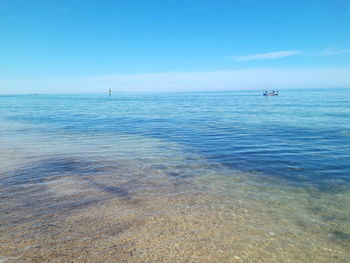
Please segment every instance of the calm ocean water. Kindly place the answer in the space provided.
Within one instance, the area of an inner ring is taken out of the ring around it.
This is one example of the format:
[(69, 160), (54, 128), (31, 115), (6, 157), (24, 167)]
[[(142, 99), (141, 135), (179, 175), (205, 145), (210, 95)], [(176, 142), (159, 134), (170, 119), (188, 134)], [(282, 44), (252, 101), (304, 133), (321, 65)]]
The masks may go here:
[(281, 90), (279, 97), (263, 97), (262, 92), (250, 91), (234, 92), (138, 94), (88, 95), (26, 95), (0, 96), (0, 232), (0, 262), (40, 262), (47, 261), (62, 262), (73, 258), (80, 262), (87, 260), (96, 262), (230, 262), (350, 262), (350, 89), (315, 90)]

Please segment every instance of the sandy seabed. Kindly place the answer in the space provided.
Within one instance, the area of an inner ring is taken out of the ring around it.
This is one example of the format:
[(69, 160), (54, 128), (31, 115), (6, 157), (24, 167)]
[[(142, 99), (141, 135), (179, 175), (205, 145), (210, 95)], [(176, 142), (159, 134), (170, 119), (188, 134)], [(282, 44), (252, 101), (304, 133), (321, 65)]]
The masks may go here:
[[(0, 237), (0, 262), (202, 262), (350, 262), (349, 188), (336, 186), (335, 191), (323, 191), (317, 188), (308, 188), (292, 186), (250, 174), (234, 171), (225, 167), (179, 166), (158, 167), (146, 164), (141, 160), (123, 160), (113, 167), (95, 174), (82, 168), (90, 165), (73, 158), (61, 158), (56, 162), (62, 162), (62, 167), (70, 167), (71, 173), (63, 175), (58, 171), (52, 171), (42, 179), (21, 184), (6, 180), (1, 182)], [(48, 160), (27, 168), (23, 168), (19, 174), (34, 173), (53, 160)], [(189, 173), (195, 171), (196, 176), (183, 176)]]

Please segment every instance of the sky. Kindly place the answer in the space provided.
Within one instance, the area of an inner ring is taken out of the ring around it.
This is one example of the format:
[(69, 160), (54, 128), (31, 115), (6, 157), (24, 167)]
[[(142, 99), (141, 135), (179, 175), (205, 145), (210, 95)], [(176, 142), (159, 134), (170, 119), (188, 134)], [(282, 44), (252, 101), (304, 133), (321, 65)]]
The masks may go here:
[(0, 0), (0, 94), (27, 93), (61, 93), (104, 92), (110, 88), (115, 91), (208, 91), (244, 89), (327, 88), (350, 87), (350, 1), (346, 0), (284, 0), (218, 0), (214, 1), (150, 0), (91, 1), (87, 0)]

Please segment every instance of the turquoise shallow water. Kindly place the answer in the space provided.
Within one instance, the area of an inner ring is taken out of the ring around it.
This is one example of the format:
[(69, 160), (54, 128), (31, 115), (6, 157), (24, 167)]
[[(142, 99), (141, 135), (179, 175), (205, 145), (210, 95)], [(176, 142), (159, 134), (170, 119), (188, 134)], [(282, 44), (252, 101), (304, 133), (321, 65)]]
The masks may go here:
[[(62, 260), (65, 256), (74, 257), (89, 250), (83, 240), (88, 236), (97, 238), (117, 228), (126, 235), (129, 230), (138, 253), (125, 254), (125, 260), (133, 262), (157, 261), (156, 255), (166, 261), (167, 249), (178, 243), (192, 245), (178, 249), (178, 262), (204, 262), (199, 258), (192, 258), (197, 252), (206, 256), (207, 262), (215, 262), (219, 250), (226, 262), (282, 262), (305, 262), (306, 257), (311, 262), (345, 262), (349, 259), (350, 211), (350, 89), (315, 90), (281, 90), (279, 97), (263, 97), (261, 92), (252, 91), (205, 93), (114, 94), (110, 98), (106, 94), (86, 95), (26, 95), (0, 96), (0, 149), (1, 223), (3, 251), (0, 260), (29, 261)], [(65, 254), (58, 253), (65, 242), (61, 235), (67, 229), (75, 229), (78, 225), (84, 227), (71, 237), (75, 245)], [(102, 221), (84, 218), (94, 212), (104, 216)], [(181, 226), (182, 235), (178, 237), (171, 232), (174, 225)], [(161, 220), (164, 227), (154, 227), (152, 231), (145, 226)], [(150, 240), (145, 237), (167, 232), (165, 241), (158, 236)], [(126, 222), (137, 214), (136, 223), (131, 227)], [(115, 244), (123, 243), (120, 235), (115, 234)], [(119, 262), (112, 254), (104, 260)], [(165, 224), (167, 216), (173, 220), (175, 224)], [(121, 244), (117, 253), (123, 253), (127, 250)], [(106, 254), (104, 243), (97, 252)], [(230, 240), (232, 236), (251, 238)], [(277, 251), (283, 258), (272, 257)], [(126, 215), (121, 212), (129, 209), (133, 211)], [(39, 248), (42, 257), (35, 259)], [(273, 252), (264, 255), (267, 247)], [(74, 219), (83, 217), (78, 224)], [(209, 230), (211, 238), (205, 236)], [(97, 227), (101, 223), (103, 230)]]
[[(34, 133), (39, 136), (51, 136), (53, 140), (63, 134), (70, 134), (73, 141), (87, 135), (99, 142), (106, 136), (137, 135), (178, 143), (187, 151), (195, 153), (210, 162), (224, 164), (238, 170), (258, 172), (265, 176), (275, 176), (282, 177), (293, 183), (304, 185), (314, 184), (325, 185), (332, 183), (348, 184), (350, 180), (350, 91), (346, 89), (337, 90), (285, 91), (278, 97), (262, 97), (259, 92), (195, 93), (149, 94), (116, 94), (110, 98), (103, 95), (70, 95), (4, 96), (0, 97), (2, 136), (8, 136), (8, 140), (17, 140), (29, 133)], [(22, 126), (16, 129), (16, 125)]]

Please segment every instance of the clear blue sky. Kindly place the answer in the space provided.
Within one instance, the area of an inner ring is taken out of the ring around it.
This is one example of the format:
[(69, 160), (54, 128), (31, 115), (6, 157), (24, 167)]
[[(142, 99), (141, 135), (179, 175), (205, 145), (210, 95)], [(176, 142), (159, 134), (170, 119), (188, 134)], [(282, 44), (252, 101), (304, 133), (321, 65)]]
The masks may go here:
[[(241, 88), (260, 88), (259, 83), (246, 83), (242, 79), (264, 75), (265, 79), (261, 82), (268, 86), (272, 78), (279, 78), (279, 83), (289, 82), (297, 73), (299, 80), (292, 85), (304, 86), (300, 75), (304, 72), (312, 72), (313, 76), (327, 75), (328, 85), (332, 85), (332, 75), (337, 76), (334, 80), (334, 86), (350, 85), (350, 80), (348, 76), (350, 65), (350, 0), (267, 1), (249, 0), (239, 1), (188, 1), (176, 0), (140, 1), (90, 1), (28, 0), (24, 1), (0, 0), (0, 93), (42, 92), (87, 91), (99, 91), (108, 87), (123, 90), (153, 90), (162, 90), (162, 86), (166, 86), (165, 90), (198, 90), (209, 90), (217, 78), (221, 78), (222, 71), (233, 76), (227, 76), (227, 83), (221, 82), (215, 89), (230, 89), (229, 81), (243, 81)], [(200, 80), (207, 74), (213, 77), (206, 85)], [(309, 87), (313, 77), (307, 74), (305, 87)], [(91, 85), (84, 89), (86, 82)]]

